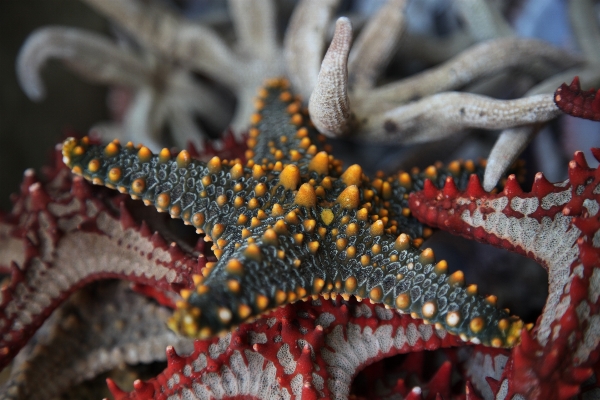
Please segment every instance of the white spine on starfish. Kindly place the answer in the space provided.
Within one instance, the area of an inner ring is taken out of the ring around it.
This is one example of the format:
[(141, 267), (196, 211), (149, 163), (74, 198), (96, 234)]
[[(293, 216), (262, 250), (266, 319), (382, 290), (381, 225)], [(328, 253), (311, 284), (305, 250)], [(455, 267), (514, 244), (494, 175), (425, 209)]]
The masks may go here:
[(555, 319), (559, 302), (569, 278), (571, 266), (577, 258), (578, 252), (576, 241), (582, 231), (571, 225), (571, 218), (558, 213), (554, 218), (544, 217), (540, 221), (528, 216), (537, 209), (539, 203), (536, 198), (513, 198), (510, 204), (512, 210), (523, 213), (523, 217), (508, 217), (502, 212), (508, 205), (508, 198), (503, 197), (497, 202), (490, 202), (490, 206), (494, 208), (494, 212), (483, 214), (476, 208), (472, 213), (465, 209), (461, 217), (464, 222), (473, 227), (481, 227), (487, 232), (514, 245), (533, 255), (537, 260), (545, 265), (548, 271), (549, 286), (548, 297), (537, 332), (537, 339), (542, 345), (548, 341), (551, 331), (551, 324)]

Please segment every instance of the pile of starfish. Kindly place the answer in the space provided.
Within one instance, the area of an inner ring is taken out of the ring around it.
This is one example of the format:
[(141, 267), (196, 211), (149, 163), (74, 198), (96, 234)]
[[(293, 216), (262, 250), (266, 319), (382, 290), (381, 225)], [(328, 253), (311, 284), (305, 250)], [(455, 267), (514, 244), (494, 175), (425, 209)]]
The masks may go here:
[[(373, 88), (402, 30), (403, 1), (390, 1), (365, 25), (350, 54), (353, 36), (350, 20), (341, 17), (322, 63), (319, 45), (306, 46), (308, 35), (324, 35), (336, 2), (301, 2), (294, 12), (283, 50), (273, 40), (272, 3), (266, 2), (252, 12), (244, 1), (231, 1), (243, 45), (235, 54), (203, 27), (188, 25), (154, 4), (86, 0), (126, 27), (153, 51), (240, 89), (240, 113), (251, 122), (243, 144), (237, 128), (216, 148), (206, 143), (180, 151), (152, 149), (160, 123), (151, 109), (185, 127), (189, 117), (174, 111), (176, 92), (148, 95), (151, 70), (130, 55), (116, 58), (125, 74), (80, 57), (93, 48), (117, 54), (115, 48), (61, 31), (39, 31), (23, 49), (20, 74), (34, 74), (50, 51), (32, 66), (31, 56), (48, 40), (66, 41), (78, 50), (63, 58), (94, 79), (108, 81), (136, 77), (140, 95), (135, 124), (114, 126), (110, 132), (136, 130), (152, 139), (147, 146), (116, 139), (104, 144), (97, 136), (68, 139), (56, 147), (54, 164), (46, 168), (41, 179), (28, 169), (11, 212), (0, 216), (0, 262), (10, 277), (4, 282), (0, 307), (0, 365), (12, 367), (2, 393), (5, 398), (49, 398), (78, 382), (124, 363), (139, 364), (167, 358), (167, 367), (151, 380), (136, 379), (129, 394), (109, 378), (108, 386), (115, 399), (295, 398), (522, 399), (568, 398), (598, 395), (600, 324), (600, 172), (578, 151), (568, 166), (568, 180), (552, 184), (539, 172), (530, 191), (522, 190), (514, 174), (495, 190), (499, 177), (489, 175), (490, 165), (460, 162), (369, 178), (357, 164), (346, 167), (332, 155), (325, 136), (353, 135), (371, 140), (421, 141), (470, 127), (504, 129), (498, 147), (518, 131), (529, 138), (541, 123), (562, 113), (600, 121), (600, 95), (594, 90), (582, 91), (578, 78), (550, 93), (503, 101), (472, 94), (445, 91), (472, 81), (482, 68), (472, 62), (483, 54), (523, 53), (505, 62), (514, 67), (527, 55), (537, 63), (542, 76), (552, 69), (579, 68), (583, 76), (590, 64), (539, 41), (509, 38), (482, 43), (422, 76)], [(448, 264), (422, 245), (436, 228), (520, 253), (539, 262), (548, 272), (548, 299), (536, 324), (528, 324), (497, 305), (495, 295), (481, 296), (460, 270), (450, 273)], [(256, 91), (263, 74), (281, 74), (283, 67), (269, 61), (284, 53), (290, 79), (270, 78)], [(241, 57), (254, 57), (253, 68), (233, 69)], [(384, 35), (373, 28), (384, 21), (398, 30)], [(140, 122), (140, 106), (154, 101), (146, 120)], [(29, 90), (40, 93), (41, 82), (29, 78)], [(468, 72), (461, 77), (449, 73), (462, 65)], [(398, 354), (406, 354), (404, 361), (383, 364)], [(435, 359), (426, 359), (425, 350), (440, 350)], [(509, 167), (501, 162), (492, 163), (501, 174)], [(369, 382), (359, 389), (354, 382), (365, 378)], [(118, 278), (101, 286), (90, 282)], [(504, 160), (518, 155), (513, 146)], [(204, 33), (202, 41), (189, 33)], [(600, 149), (591, 150), (600, 162)]]

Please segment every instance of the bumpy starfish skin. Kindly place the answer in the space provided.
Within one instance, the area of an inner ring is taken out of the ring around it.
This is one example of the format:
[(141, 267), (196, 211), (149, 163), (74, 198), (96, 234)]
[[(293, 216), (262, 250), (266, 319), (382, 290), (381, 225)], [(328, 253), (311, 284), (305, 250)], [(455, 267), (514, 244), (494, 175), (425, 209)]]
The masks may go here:
[(94, 280), (115, 277), (153, 286), (153, 291), (145, 290), (163, 297), (164, 302), (174, 302), (173, 296), (162, 294), (193, 287), (191, 275), (200, 271), (204, 267), (205, 259), (189, 249), (185, 250), (175, 243), (168, 244), (161, 234), (151, 232), (147, 225), (136, 223), (125, 206), (126, 197), (110, 190), (92, 187), (80, 177), (74, 177), (63, 165), (50, 169), (46, 182), (38, 181), (31, 170), (26, 171), (24, 181), (12, 211), (0, 221), (0, 260), (16, 260), (11, 266), (3, 264), (3, 270), (12, 274), (10, 282), (3, 288), (0, 306), (0, 366), (6, 365), (56, 307), (75, 290)]
[[(600, 216), (600, 170), (589, 168), (582, 153), (578, 151), (569, 165), (569, 180), (552, 185), (539, 172), (530, 193), (523, 192), (514, 178), (510, 177), (503, 191), (497, 194), (484, 193), (476, 178), (472, 179), (466, 192), (459, 192), (451, 180), (440, 191), (427, 182), (423, 191), (411, 195), (410, 206), (415, 216), (425, 223), (445, 229), (457, 234), (510, 249), (536, 259), (548, 270), (549, 292), (546, 304), (531, 337), (525, 330), (520, 345), (515, 348), (497, 387), (499, 398), (510, 398), (517, 393), (529, 398), (569, 398), (579, 393), (580, 385), (593, 374), (591, 367), (597, 362), (600, 339)], [(592, 149), (594, 156), (600, 160), (600, 149)]]
[[(523, 322), (495, 307), (495, 297), (479, 297), (475, 286), (464, 287), (463, 272), (448, 274), (445, 260), (435, 264), (432, 250), (417, 251), (406, 232), (414, 237), (421, 234), (421, 227), (407, 214), (407, 195), (424, 177), (405, 173), (371, 182), (363, 175), (359, 165), (352, 166), (342, 173), (340, 162), (317, 148), (319, 137), (302, 124), (305, 118), (300, 111), (300, 103), (287, 89), (287, 81), (273, 80), (260, 91), (249, 139), (248, 163), (244, 166), (236, 161), (223, 161), (216, 157), (205, 163), (195, 161), (183, 150), (174, 160), (165, 149), (156, 157), (146, 147), (122, 146), (114, 142), (105, 147), (90, 145), (87, 140), (68, 139), (63, 146), (64, 161), (75, 172), (96, 183), (115, 187), (193, 225), (213, 241), (218, 262), (208, 264), (203, 277), (195, 276), (196, 289), (181, 292), (185, 300), (170, 323), (174, 328), (188, 335), (202, 338), (226, 331), (272, 308), (313, 295), (353, 295), (381, 303), (443, 327), (463, 339), (498, 347), (510, 347), (516, 343)], [(451, 174), (434, 168), (425, 172), (434, 176)], [(458, 175), (466, 175), (458, 163), (454, 169)]]
[(564, 112), (575, 117), (593, 120), (600, 121), (600, 97), (599, 92), (594, 89), (583, 91), (580, 84), (579, 77), (576, 76), (573, 80), (570, 85), (563, 84), (556, 90), (554, 98), (556, 105)]
[[(181, 357), (171, 348), (167, 349), (168, 365), (164, 372), (148, 382), (134, 382), (135, 390), (129, 394), (120, 391), (114, 384), (110, 384), (115, 399), (168, 399), (239, 398), (243, 396), (262, 399), (286, 399), (347, 398), (353, 377), (367, 365), (396, 354), (457, 346), (464, 344), (458, 337), (405, 315), (401, 315), (380, 305), (342, 301), (339, 297), (335, 300), (320, 299), (291, 304), (273, 311), (251, 323), (242, 325), (236, 330), (220, 338), (197, 340), (192, 355)], [(435, 396), (437, 392), (448, 393), (450, 386), (449, 365), (443, 365), (435, 384), (430, 383), (431, 395)], [(429, 390), (427, 385), (420, 390)], [(444, 383), (444, 373), (448, 377)]]

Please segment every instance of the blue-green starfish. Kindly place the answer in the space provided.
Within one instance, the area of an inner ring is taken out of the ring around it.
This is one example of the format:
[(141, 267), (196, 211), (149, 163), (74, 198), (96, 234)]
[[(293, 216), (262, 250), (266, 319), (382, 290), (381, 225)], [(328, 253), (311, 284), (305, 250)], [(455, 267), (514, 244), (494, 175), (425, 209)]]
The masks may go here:
[(171, 321), (173, 328), (187, 335), (203, 338), (226, 331), (275, 307), (316, 295), (367, 298), (442, 327), (466, 340), (498, 347), (508, 347), (516, 344), (523, 322), (496, 308), (494, 296), (480, 297), (474, 284), (465, 288), (463, 272), (448, 273), (446, 261), (435, 262), (432, 249), (418, 250), (425, 229), (410, 215), (407, 200), (410, 191), (422, 189), (425, 177), (442, 183), (449, 174), (464, 184), (474, 165), (453, 163), (446, 169), (427, 168), (424, 172), (402, 173), (370, 180), (364, 175), (360, 166), (354, 165), (343, 171), (340, 162), (324, 151), (323, 138), (312, 129), (298, 99), (289, 90), (287, 80), (273, 79), (260, 89), (248, 141), (247, 163), (215, 157), (206, 163), (193, 160), (185, 149), (174, 158), (166, 148), (154, 156), (147, 147), (122, 146), (116, 141), (104, 146), (90, 145), (87, 139), (68, 139), (63, 146), (64, 162), (76, 173), (95, 183), (118, 189), (194, 226), (214, 243), (213, 250), (219, 261), (207, 265), (202, 276), (194, 276), (195, 290), (181, 292), (184, 299)]

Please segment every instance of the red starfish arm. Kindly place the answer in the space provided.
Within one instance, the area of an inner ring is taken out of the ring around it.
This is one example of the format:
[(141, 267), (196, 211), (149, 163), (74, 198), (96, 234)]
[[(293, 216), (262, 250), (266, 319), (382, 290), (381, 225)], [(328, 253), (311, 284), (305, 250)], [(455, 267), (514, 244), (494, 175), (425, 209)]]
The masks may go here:
[[(25, 250), (26, 256), (19, 265), (13, 264), (11, 281), (2, 290), (2, 301), (0, 305), (0, 366), (6, 365), (56, 307), (75, 290), (93, 280), (113, 277), (126, 279), (142, 284), (150, 284), (164, 291), (177, 291), (183, 288), (193, 287), (192, 275), (199, 272), (204, 265), (204, 259), (184, 251), (174, 243), (168, 245), (159, 233), (152, 234), (147, 226), (137, 224), (124, 205), (122, 196), (101, 190), (97, 191), (80, 178), (73, 178), (66, 168), (53, 171), (47, 183), (37, 182), (32, 174), (26, 175), (23, 191), (16, 202), (12, 213), (7, 216), (2, 226), (7, 227), (0, 236), (0, 253), (11, 255), (10, 249), (19, 243)], [(121, 204), (119, 213), (117, 208), (116, 204)]]
[(565, 82), (555, 91), (554, 100), (556, 105), (564, 112), (572, 116), (587, 119), (598, 121), (600, 120), (600, 90), (591, 89), (586, 91), (582, 91), (578, 75), (573, 80), (569, 86)]
[(150, 300), (129, 291), (127, 283), (114, 281), (106, 284), (91, 285), (76, 293), (57, 309), (14, 361), (9, 378), (2, 388), (4, 394), (10, 393), (11, 398), (54, 398), (73, 385), (116, 367), (122, 363), (135, 364), (166, 360), (164, 349), (169, 344), (185, 349), (192, 349), (192, 342), (168, 330), (165, 323), (170, 311)]
[[(549, 270), (549, 293), (546, 305), (536, 327), (533, 340), (526, 331), (522, 335), (522, 343), (514, 349), (498, 390), (505, 394), (523, 393), (532, 398), (547, 398), (546, 395), (567, 398), (577, 393), (580, 385), (590, 374), (589, 365), (597, 360), (600, 324), (598, 294), (600, 290), (600, 253), (598, 240), (600, 227), (598, 210), (600, 170), (589, 168), (581, 152), (576, 152), (574, 160), (569, 163), (569, 181), (552, 185), (539, 173), (530, 193), (523, 192), (512, 176), (502, 192), (494, 195), (483, 191), (475, 177), (464, 192), (459, 192), (450, 179), (442, 190), (437, 190), (430, 184), (410, 198), (410, 204), (413, 214), (422, 221), (478, 240), (520, 252), (539, 261)], [(598, 156), (598, 150), (594, 150), (594, 155)]]
[[(194, 352), (188, 356), (178, 356), (171, 347), (167, 350), (168, 366), (163, 373), (146, 383), (136, 381), (133, 393), (127, 394), (110, 385), (116, 399), (164, 399), (177, 394), (184, 398), (188, 391), (199, 397), (238, 398), (244, 396), (256, 398), (278, 398), (283, 395), (301, 395), (305, 399), (346, 397), (353, 377), (365, 367), (381, 359), (397, 354), (464, 345), (458, 337), (381, 306), (363, 303), (326, 300), (322, 299), (291, 304), (273, 311), (251, 323), (245, 324), (219, 339), (196, 340)], [(450, 390), (441, 385), (442, 375), (433, 380), (439, 391)]]

